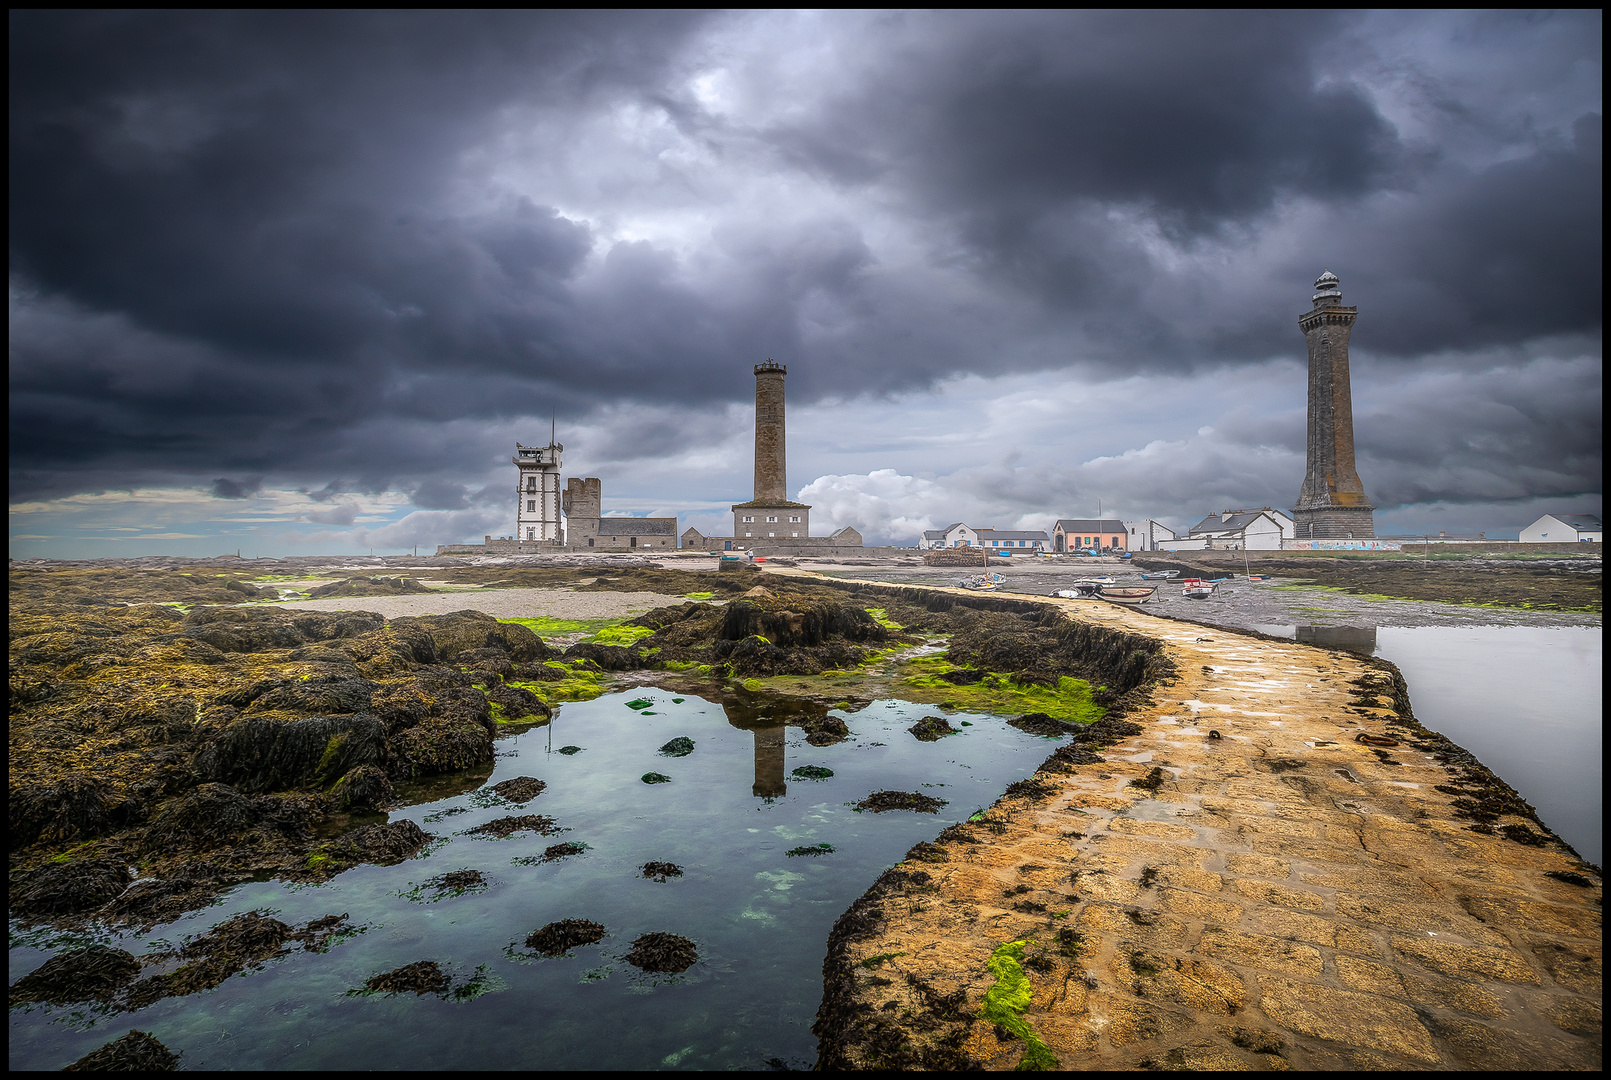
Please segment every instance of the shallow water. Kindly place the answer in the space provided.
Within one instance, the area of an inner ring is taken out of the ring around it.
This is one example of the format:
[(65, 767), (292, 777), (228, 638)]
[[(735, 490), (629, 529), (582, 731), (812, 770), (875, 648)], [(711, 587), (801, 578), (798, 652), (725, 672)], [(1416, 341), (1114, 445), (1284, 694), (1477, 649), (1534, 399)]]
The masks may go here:
[(1602, 673), (1600, 628), (1488, 626), (1418, 627), (1298, 627), (1258, 626), (1264, 632), (1380, 656), (1398, 666), (1405, 678), (1416, 717), (1428, 728), (1443, 734), (1473, 753), (1536, 808), (1543, 821), (1589, 862), (1600, 865), (1602, 856)]
[[(11, 1068), (59, 1068), (134, 1027), (149, 1032), (182, 1056), (186, 1069), (759, 1068), (772, 1061), (805, 1068), (816, 1058), (810, 1026), (821, 997), (821, 967), (830, 926), (851, 902), (915, 843), (987, 806), (1013, 781), (1030, 774), (1057, 743), (1009, 728), (999, 716), (950, 713), (962, 733), (924, 744), (903, 730), (935, 708), (885, 700), (846, 715), (853, 741), (819, 749), (779, 721), (786, 701), (731, 721), (720, 704), (641, 688), (563, 707), (552, 724), (500, 741), (492, 783), (524, 774), (546, 781), (548, 790), (520, 808), (497, 800), (485, 789), (395, 811), (443, 839), (420, 857), (392, 867), (360, 866), (319, 887), (262, 882), (239, 885), (216, 906), (145, 935), (103, 938), (139, 956), (155, 938), (175, 942), (254, 907), (293, 925), (343, 911), (367, 930), (323, 955), (297, 952), (204, 993), (113, 1016), (47, 1005), (11, 1012)], [(350, 996), (370, 975), (428, 958), (460, 980), (484, 964), (491, 992), (464, 1003), (427, 996)], [(679, 934), (696, 942), (700, 961), (681, 975), (646, 975), (621, 960), (635, 938), (651, 930)], [(561, 959), (536, 958), (520, 945), (531, 930), (566, 917), (605, 924), (610, 936)], [(938, 814), (856, 812), (848, 805), (880, 789), (917, 791), (949, 801)], [(492, 880), (488, 890), (429, 903), (403, 896), (436, 874), (475, 868)], [(487, 820), (527, 813), (548, 815), (569, 831), (546, 837), (523, 831), (502, 842), (459, 834)], [(58, 950), (38, 935), (21, 945), (13, 923), (10, 977), (13, 982)], [(517, 863), (567, 840), (588, 845), (584, 853), (532, 866)], [(677, 862), (686, 873), (662, 884), (638, 876), (645, 861)], [(657, 748), (679, 735), (694, 739), (695, 751), (683, 758), (661, 756)], [(836, 775), (816, 783), (788, 775), (803, 765), (826, 766)], [(788, 849), (830, 843), (833, 854), (789, 858)], [(644, 784), (639, 776), (652, 770), (672, 777), (671, 783)], [(625, 703), (639, 697), (655, 701), (640, 713)]]

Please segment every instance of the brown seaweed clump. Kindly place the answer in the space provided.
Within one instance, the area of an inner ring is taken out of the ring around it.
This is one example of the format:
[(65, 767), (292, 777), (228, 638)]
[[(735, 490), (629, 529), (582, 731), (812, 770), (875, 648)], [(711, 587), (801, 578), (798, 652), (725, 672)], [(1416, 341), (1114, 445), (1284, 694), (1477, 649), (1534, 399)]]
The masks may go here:
[(559, 831), (554, 819), (541, 815), (521, 815), (497, 819), (467, 830), (466, 835), (488, 835), (500, 840), (505, 839), (517, 831), (530, 830), (546, 836)]
[(663, 883), (672, 877), (679, 877), (683, 875), (682, 867), (672, 863), (651, 861), (644, 864), (641, 868), (642, 877)]
[(523, 804), (538, 796), (546, 787), (546, 783), (535, 778), (522, 776), (503, 781), (492, 786), (491, 790), (500, 797), (510, 802)]
[(65, 1067), (63, 1071), (176, 1071), (179, 1058), (159, 1041), (147, 1033), (131, 1029), (127, 1034), (108, 1043), (75, 1062)]
[(117, 993), (134, 980), (140, 970), (140, 963), (133, 955), (123, 950), (98, 944), (56, 955), (10, 987), (9, 1002), (12, 1006), (35, 1002), (46, 1002), (59, 1005), (83, 1001), (110, 1002)]
[(699, 961), (695, 943), (684, 937), (662, 932), (651, 932), (636, 939), (625, 959), (630, 964), (646, 972), (657, 973), (680, 973)]
[(606, 936), (606, 928), (600, 924), (584, 919), (566, 919), (548, 924), (531, 933), (524, 942), (527, 947), (548, 956), (559, 956), (573, 949), (598, 942)]
[(1044, 713), (1037, 712), (1028, 714), (1008, 721), (1009, 725), (1033, 735), (1049, 737), (1061, 736), (1081, 731), (1081, 726), (1074, 723), (1058, 720)]
[(412, 992), (419, 996), (428, 993), (443, 993), (449, 988), (450, 980), (435, 961), (426, 960), (413, 963), (372, 977), (366, 981), (365, 986), (370, 991), (391, 994)]
[(414, 579), (406, 577), (375, 577), (353, 576), (337, 582), (331, 582), (314, 588), (308, 595), (310, 599), (333, 597), (363, 597), (428, 593), (432, 591)]
[(959, 729), (952, 726), (946, 719), (936, 716), (926, 716), (906, 730), (920, 741), (930, 742), (937, 741), (947, 735), (955, 734)]
[(880, 791), (872, 794), (855, 804), (855, 809), (876, 812), (881, 812), (897, 810), (908, 810), (926, 813), (935, 813), (948, 802), (919, 793), (888, 791)]
[(849, 738), (850, 730), (844, 720), (833, 716), (826, 716), (805, 721), (802, 726), (807, 733), (807, 742), (814, 746), (825, 746), (837, 744)]

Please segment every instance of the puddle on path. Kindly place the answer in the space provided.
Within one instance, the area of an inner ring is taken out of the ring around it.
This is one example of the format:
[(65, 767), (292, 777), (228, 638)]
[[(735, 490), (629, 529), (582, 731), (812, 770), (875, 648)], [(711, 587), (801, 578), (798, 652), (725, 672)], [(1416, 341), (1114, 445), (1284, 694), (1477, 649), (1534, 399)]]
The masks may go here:
[(1472, 752), (1538, 810), (1539, 816), (1587, 861), (1599, 865), (1602, 857), (1602, 630), (1597, 627), (1448, 626), (1396, 627), (1257, 625), (1261, 632), (1382, 657), (1399, 667), (1408, 685), (1412, 706), (1420, 722)]
[[(993, 715), (949, 713), (961, 733), (923, 744), (905, 730), (935, 707), (881, 700), (845, 718), (853, 740), (819, 748), (761, 708), (730, 720), (719, 703), (641, 687), (562, 707), (552, 724), (498, 742), (497, 766), (478, 791), (439, 788), (437, 800), (394, 812), (442, 838), (421, 857), (392, 867), (361, 866), (320, 887), (248, 882), (217, 905), (146, 935), (103, 939), (139, 956), (155, 938), (177, 943), (240, 912), (258, 908), (292, 925), (343, 911), (368, 929), (323, 955), (298, 952), (229, 980), (210, 993), (163, 1001), (137, 1012), (98, 1017), (84, 1006), (11, 1010), (11, 1068), (58, 1068), (136, 1027), (180, 1053), (186, 1069), (750, 1069), (774, 1061), (807, 1068), (816, 1056), (810, 1025), (819, 1004), (825, 940), (836, 917), (913, 844), (991, 804), (1008, 784), (1031, 773), (1058, 742), (1021, 733)], [(370, 975), (432, 959), (459, 985), (479, 977), (481, 996), (457, 1002), (430, 995), (350, 996)], [(646, 975), (622, 959), (640, 935), (658, 930), (693, 940), (700, 960), (679, 975)], [(608, 937), (555, 960), (535, 956), (521, 945), (532, 930), (563, 919), (588, 919), (606, 926)], [(849, 804), (882, 789), (919, 792), (948, 802), (938, 814), (854, 812)], [(550, 816), (565, 832), (542, 837), (526, 830), (501, 841), (465, 833), (493, 819), (527, 814)], [(54, 950), (37, 934), (21, 945), (13, 923), (10, 981), (38, 967)], [(487, 888), (433, 899), (426, 880), (459, 870), (480, 870)], [(525, 805), (493, 797), (490, 785), (521, 775), (542, 779), (548, 787)], [(661, 882), (640, 876), (645, 862), (677, 863), (684, 873)], [(659, 752), (678, 736), (693, 740), (695, 750), (680, 757)], [(808, 766), (833, 770), (826, 780), (796, 780), (792, 770)], [(542, 861), (549, 848), (574, 842), (583, 850)], [(811, 857), (787, 852), (823, 844), (834, 850)], [(650, 772), (671, 777), (668, 783), (643, 783)]]

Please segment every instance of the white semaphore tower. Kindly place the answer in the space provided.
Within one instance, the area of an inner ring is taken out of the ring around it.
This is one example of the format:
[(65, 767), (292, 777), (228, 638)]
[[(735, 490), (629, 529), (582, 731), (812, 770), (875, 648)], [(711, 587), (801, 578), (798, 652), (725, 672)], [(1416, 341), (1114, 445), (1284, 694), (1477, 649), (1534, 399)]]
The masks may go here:
[(516, 456), (512, 459), (518, 470), (516, 539), (521, 542), (539, 542), (564, 543), (564, 530), (561, 515), (561, 489), (560, 478), (562, 446), (551, 432), (551, 442), (545, 447), (527, 447), (516, 442)]

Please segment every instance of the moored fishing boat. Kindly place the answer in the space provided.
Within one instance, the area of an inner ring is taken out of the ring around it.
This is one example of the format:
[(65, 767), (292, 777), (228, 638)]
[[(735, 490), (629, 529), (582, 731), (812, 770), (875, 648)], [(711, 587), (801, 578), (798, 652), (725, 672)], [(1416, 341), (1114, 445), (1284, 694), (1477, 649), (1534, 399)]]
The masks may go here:
[(1128, 605), (1139, 605), (1150, 599), (1156, 591), (1156, 587), (1130, 587), (1102, 586), (1097, 594), (1102, 598), (1117, 603)]
[(1175, 570), (1165, 570), (1151, 573), (1146, 573), (1141, 575), (1143, 580), (1166, 580), (1178, 577), (1179, 571)]

